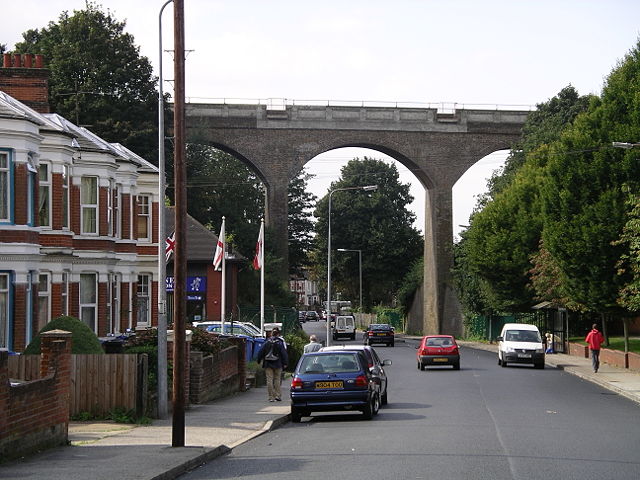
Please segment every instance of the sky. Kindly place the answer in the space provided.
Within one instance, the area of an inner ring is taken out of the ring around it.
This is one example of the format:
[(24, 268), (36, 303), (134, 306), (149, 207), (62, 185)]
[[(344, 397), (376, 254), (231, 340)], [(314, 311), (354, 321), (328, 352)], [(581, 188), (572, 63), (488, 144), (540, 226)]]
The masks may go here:
[[(331, 101), (388, 102), (495, 107), (529, 108), (546, 101), (570, 83), (582, 94), (600, 94), (606, 76), (637, 42), (640, 31), (640, 2), (636, 0), (332, 0), (315, 1), (289, 0), (185, 0), (186, 88), (187, 101), (217, 102), (222, 100), (250, 102), (260, 100)], [(85, 0), (4, 0), (2, 7), (4, 22), (0, 38), (10, 51), (27, 29), (44, 27), (51, 21), (57, 21), (61, 12), (85, 8)], [(158, 15), (165, 0), (97, 0), (99, 4), (127, 23), (126, 31), (133, 35), (141, 54), (149, 58), (157, 74), (159, 51)], [(496, 152), (477, 163), (458, 182), (453, 190), (454, 235), (465, 225), (479, 195), (486, 191), (486, 179), (503, 164), (508, 152)], [(319, 197), (325, 195), (331, 182), (339, 179), (340, 169), (350, 158), (367, 156), (395, 162), (379, 152), (361, 149), (339, 149), (314, 158), (305, 167), (315, 175), (308, 188)], [(401, 181), (412, 184), (411, 192), (415, 199), (410, 208), (417, 214), (416, 229), (424, 230), (424, 188), (404, 166), (397, 164)], [(170, 3), (163, 14), (163, 49), (173, 48), (173, 9)], [(164, 89), (170, 93), (173, 70), (171, 52), (163, 53)]]

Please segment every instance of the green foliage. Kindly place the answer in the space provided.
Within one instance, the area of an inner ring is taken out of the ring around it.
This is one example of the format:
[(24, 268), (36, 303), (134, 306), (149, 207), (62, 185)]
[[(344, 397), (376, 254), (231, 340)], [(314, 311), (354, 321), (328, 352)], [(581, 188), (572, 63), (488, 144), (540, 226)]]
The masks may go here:
[(72, 354), (105, 354), (96, 334), (83, 322), (76, 318), (68, 316), (62, 316), (53, 320), (43, 327), (38, 334), (25, 349), (24, 354), (41, 354), (41, 341), (40, 334), (48, 331), (57, 329), (67, 331), (72, 333)]
[(287, 344), (287, 352), (289, 363), (287, 367), (287, 371), (293, 372), (301, 356), (303, 355), (304, 347), (309, 341), (309, 340), (304, 331), (300, 330), (293, 333), (287, 334), (284, 337)]
[(314, 223), (312, 219), (313, 209), (318, 198), (307, 190), (308, 181), (314, 176), (302, 170), (297, 177), (290, 182), (288, 192), (288, 214), (289, 218), (288, 225), (289, 251), (289, 272), (297, 275), (301, 275), (306, 267), (310, 265), (309, 253), (313, 245), (313, 233)]
[(422, 257), (415, 261), (407, 274), (404, 278), (400, 287), (396, 295), (397, 301), (404, 313), (409, 311), (414, 300), (416, 293), (424, 281), (424, 262)]
[(85, 9), (74, 11), (72, 15), (65, 11), (60, 16), (57, 22), (50, 22), (45, 28), (29, 30), (23, 34), (23, 41), (15, 45), (16, 52), (44, 54), (50, 72), (49, 99), (53, 111), (89, 128), (107, 141), (121, 143), (148, 160), (157, 159), (157, 102), (156, 79), (152, 74), (152, 65), (146, 57), (141, 56), (132, 36), (124, 31), (126, 23), (118, 21), (109, 10), (103, 11), (99, 5), (88, 1)]
[[(619, 292), (618, 303), (631, 312), (640, 312), (640, 195), (628, 193), (628, 197), (627, 204), (630, 208), (626, 222), (623, 228), (623, 232), (618, 240), (614, 242), (614, 245), (623, 245), (625, 249), (617, 264), (617, 275), (630, 277), (628, 281), (622, 286)], [(624, 188), (627, 192), (629, 188)]]
[[(409, 192), (409, 185), (400, 183), (397, 168), (382, 161), (366, 158), (351, 160), (341, 171), (341, 178), (330, 186), (332, 190), (378, 184), (378, 191), (368, 192), (359, 190), (349, 191), (336, 191), (332, 196), (331, 226), (332, 234), (331, 243), (334, 248), (362, 249), (363, 304), (366, 311), (376, 304), (390, 305), (395, 294), (412, 265), (422, 254), (423, 246), (421, 234), (412, 226), (416, 216), (406, 208), (413, 199)], [(335, 292), (342, 292), (342, 298), (356, 300), (359, 294), (359, 260), (356, 254), (338, 253), (334, 250), (332, 256), (332, 282)], [(327, 253), (328, 207), (329, 194), (318, 202), (315, 212), (317, 218), (314, 257), (317, 278), (326, 278)]]

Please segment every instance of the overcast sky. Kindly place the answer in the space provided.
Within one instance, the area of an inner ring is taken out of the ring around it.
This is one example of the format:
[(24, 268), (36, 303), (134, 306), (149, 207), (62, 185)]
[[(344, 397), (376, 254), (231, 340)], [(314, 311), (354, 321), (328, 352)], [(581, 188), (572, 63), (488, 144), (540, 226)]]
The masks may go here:
[[(333, 100), (527, 106), (546, 101), (570, 83), (582, 94), (600, 94), (604, 79), (616, 64), (636, 43), (640, 32), (640, 0), (324, 0), (320, 1), (238, 0), (185, 0), (186, 48), (194, 51), (188, 54), (186, 68), (186, 95), (194, 101), (214, 101), (218, 99), (254, 99)], [(10, 51), (26, 29), (40, 28), (57, 19), (63, 10), (84, 9), (85, 0), (23, 0), (3, 2), (0, 40)], [(128, 24), (126, 28), (157, 70), (158, 60), (158, 13), (165, 0), (103, 0), (98, 2)], [(454, 189), (454, 230), (467, 221), (477, 195), (485, 191), (486, 179), (505, 159), (504, 153), (492, 155), (468, 171)], [(340, 176), (339, 167), (355, 156), (385, 157), (380, 153), (358, 149), (342, 149), (315, 158), (306, 165), (316, 178), (309, 187), (319, 196), (324, 195), (329, 184)], [(407, 169), (398, 164), (402, 180), (413, 184), (412, 192), (416, 199), (412, 207), (418, 216), (416, 227), (423, 230), (424, 189)], [(172, 49), (172, 4), (165, 9), (163, 24), (164, 49)], [(172, 55), (163, 55), (165, 78), (172, 78)], [(165, 90), (171, 91), (171, 83), (165, 83)]]

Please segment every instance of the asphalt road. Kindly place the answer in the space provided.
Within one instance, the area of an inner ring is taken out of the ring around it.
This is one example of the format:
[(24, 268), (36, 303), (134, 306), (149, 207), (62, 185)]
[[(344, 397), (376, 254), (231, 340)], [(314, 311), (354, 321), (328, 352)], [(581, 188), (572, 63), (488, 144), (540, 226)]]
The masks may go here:
[[(372, 421), (365, 421), (356, 413), (326, 413), (304, 418), (301, 424), (289, 424), (237, 448), (231, 453), (182, 477), (188, 480), (242, 478), (271, 479), (492, 479), (563, 479), (640, 479), (640, 406), (558, 369), (536, 370), (528, 366), (498, 367), (495, 353), (463, 348), (460, 372), (440, 366), (421, 372), (416, 368), (414, 344), (397, 342), (395, 347), (375, 346), (380, 357), (393, 359), (393, 365), (387, 369), (390, 380), (389, 402)], [(326, 327), (324, 322), (305, 324), (306, 331), (319, 333)]]

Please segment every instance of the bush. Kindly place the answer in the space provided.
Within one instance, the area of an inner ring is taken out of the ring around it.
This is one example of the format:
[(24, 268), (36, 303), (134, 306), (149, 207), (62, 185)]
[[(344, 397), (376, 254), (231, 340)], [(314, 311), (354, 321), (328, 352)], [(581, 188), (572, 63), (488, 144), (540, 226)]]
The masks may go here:
[(287, 370), (292, 372), (295, 368), (301, 356), (302, 356), (305, 344), (308, 343), (308, 339), (304, 331), (301, 330), (285, 335), (285, 340), (287, 344), (287, 351), (289, 362)]
[(66, 316), (62, 316), (53, 320), (43, 327), (38, 334), (26, 348), (23, 354), (41, 354), (41, 341), (40, 334), (54, 329), (64, 330), (72, 333), (72, 354), (105, 354), (96, 334), (83, 322), (75, 317)]

